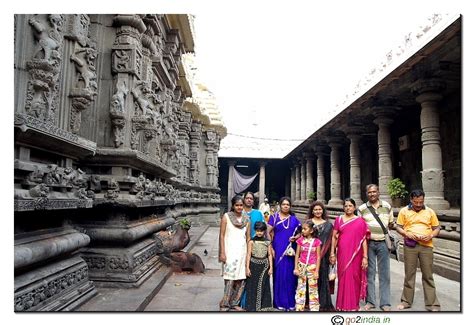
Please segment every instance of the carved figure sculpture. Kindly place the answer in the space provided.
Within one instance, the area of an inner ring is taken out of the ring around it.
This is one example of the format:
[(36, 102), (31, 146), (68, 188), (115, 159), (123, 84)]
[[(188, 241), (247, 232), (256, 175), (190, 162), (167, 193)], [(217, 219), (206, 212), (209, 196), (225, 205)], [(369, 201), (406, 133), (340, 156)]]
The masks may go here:
[(125, 110), (125, 98), (128, 92), (128, 90), (124, 81), (117, 83), (117, 89), (116, 93), (112, 96), (111, 104), (110, 108), (111, 114), (123, 116), (123, 114)]
[(36, 32), (35, 37), (38, 41), (37, 47), (34, 51), (33, 57), (36, 59), (43, 59), (49, 61), (53, 58), (58, 56), (59, 41), (56, 37), (56, 33), (59, 26), (60, 20), (60, 16), (56, 15), (50, 15), (49, 18), (50, 24), (54, 27), (49, 31), (47, 31), (46, 27), (40, 22), (34, 18), (29, 18), (29, 24), (33, 27)]
[(36, 186), (29, 190), (29, 193), (31, 197), (47, 197), (47, 196), (49, 192), (49, 187), (45, 184), (43, 183)]
[(146, 95), (150, 93), (152, 91), (147, 87), (145, 82), (138, 82), (137, 87), (134, 88), (131, 92), (137, 104), (138, 108), (142, 111), (142, 115), (146, 115), (147, 111), (151, 109), (151, 104), (147, 98), (146, 99)]
[[(84, 88), (95, 92), (97, 89), (96, 75), (95, 60), (97, 56), (97, 51), (92, 48), (83, 48), (72, 54), (70, 58), (75, 64), (76, 69), (79, 73), (78, 82), (82, 80), (84, 83)], [(76, 87), (80, 88), (78, 85)]]
[(63, 181), (64, 185), (71, 186), (73, 185), (73, 182), (76, 177), (76, 173), (71, 167), (67, 167), (64, 171)]
[(90, 178), (90, 189), (94, 192), (99, 192), (101, 191), (101, 187), (100, 178), (98, 175), (92, 175)]

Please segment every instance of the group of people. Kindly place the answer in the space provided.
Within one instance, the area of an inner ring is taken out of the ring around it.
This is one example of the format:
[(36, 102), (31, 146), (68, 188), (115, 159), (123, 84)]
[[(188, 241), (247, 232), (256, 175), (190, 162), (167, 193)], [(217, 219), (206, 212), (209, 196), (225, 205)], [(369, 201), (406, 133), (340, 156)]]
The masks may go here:
[[(318, 201), (311, 203), (305, 220), (301, 222), (292, 211), (290, 198), (284, 196), (279, 203), (280, 209), (266, 220), (260, 211), (253, 209), (254, 196), (251, 191), (232, 199), (231, 211), (225, 213), (221, 220), (219, 244), (219, 261), (223, 263), (223, 274), (225, 285), (224, 296), (220, 303), (220, 310), (263, 311), (269, 310), (302, 311), (307, 308), (312, 311), (370, 311), (376, 307), (375, 277), (379, 276), (379, 309), (390, 312), (390, 254), (385, 240), (387, 229), (394, 229), (404, 237), (405, 280), (399, 310), (411, 308), (414, 297), (415, 276), (418, 260), (421, 267), (426, 309), (432, 311), (441, 310), (437, 299), (432, 269), (433, 261), (433, 238), (439, 234), (439, 223), (434, 211), (424, 205), (424, 193), (420, 189), (410, 193), (410, 204), (400, 210), (396, 224), (390, 204), (380, 199), (377, 185), (371, 184), (366, 187), (368, 200), (357, 209), (355, 201), (350, 198), (345, 199), (343, 205), (344, 213), (336, 218), (334, 223), (329, 222), (325, 205)], [(335, 291), (334, 278), (337, 278), (336, 302), (334, 307), (331, 296)], [(273, 276), (273, 298), (270, 289), (270, 276)], [(365, 306), (360, 307), (360, 300), (365, 301)]]

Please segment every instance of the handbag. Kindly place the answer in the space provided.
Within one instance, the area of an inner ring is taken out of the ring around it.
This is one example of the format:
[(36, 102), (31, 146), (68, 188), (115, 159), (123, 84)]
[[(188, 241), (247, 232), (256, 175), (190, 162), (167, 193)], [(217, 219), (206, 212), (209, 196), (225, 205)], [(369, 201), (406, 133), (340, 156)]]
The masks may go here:
[(417, 243), (417, 241), (409, 238), (407, 237), (405, 237), (404, 240), (404, 244), (405, 246), (413, 248), (416, 247)]
[(290, 245), (288, 245), (284, 253), (285, 256), (295, 256), (295, 251), (291, 245), (291, 242)]
[(329, 265), (329, 269), (328, 278), (329, 281), (333, 281), (336, 280), (337, 276), (337, 268), (336, 264), (332, 265), (333, 264)]
[(399, 238), (394, 236), (392, 233), (388, 232), (385, 226), (372, 206), (367, 206), (368, 208), (371, 212), (374, 217), (381, 227), (385, 236), (385, 242), (390, 253), (394, 255), (397, 261), (399, 261)]

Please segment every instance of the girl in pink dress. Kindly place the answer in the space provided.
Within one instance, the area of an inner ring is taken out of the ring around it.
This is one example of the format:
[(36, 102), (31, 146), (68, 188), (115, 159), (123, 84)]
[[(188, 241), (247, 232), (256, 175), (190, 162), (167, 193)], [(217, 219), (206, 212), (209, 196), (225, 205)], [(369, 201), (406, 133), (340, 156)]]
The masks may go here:
[(295, 297), (296, 305), (296, 311), (304, 311), (307, 292), (306, 288), (308, 287), (309, 307), (311, 311), (319, 311), (319, 305), (318, 284), (321, 250), (321, 241), (317, 238), (318, 234), (318, 231), (314, 223), (310, 220), (306, 220), (302, 226), (302, 236), (297, 239), (297, 248), (295, 256), (295, 266), (294, 273), (298, 278), (298, 283)]
[(368, 265), (367, 255), (368, 257), (367, 241), (370, 235), (370, 232), (366, 223), (363, 218), (354, 214), (356, 208), (355, 201), (350, 198), (344, 200), (344, 210), (345, 214), (336, 218), (334, 225), (331, 248), (330, 263), (335, 265), (337, 256), (337, 273), (338, 283), (337, 288), (336, 310), (343, 311), (355, 311), (359, 310), (359, 300), (364, 300), (366, 296), (367, 278), (366, 270)]

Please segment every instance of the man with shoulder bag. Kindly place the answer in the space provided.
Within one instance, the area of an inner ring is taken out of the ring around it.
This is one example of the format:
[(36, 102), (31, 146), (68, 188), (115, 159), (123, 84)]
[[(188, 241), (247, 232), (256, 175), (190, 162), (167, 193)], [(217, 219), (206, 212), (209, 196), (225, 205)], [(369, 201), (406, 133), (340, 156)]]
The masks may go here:
[(390, 254), (389, 245), (391, 245), (388, 230), (393, 228), (394, 219), (391, 205), (387, 202), (379, 199), (379, 187), (375, 184), (370, 184), (366, 186), (366, 190), (368, 201), (360, 206), (359, 210), (369, 227), (371, 233), (368, 248), (367, 294), (366, 303), (364, 310), (368, 311), (376, 308), (375, 278), (377, 273), (379, 280), (379, 297), (380, 301), (379, 306), (383, 311), (391, 311), (390, 296)]

